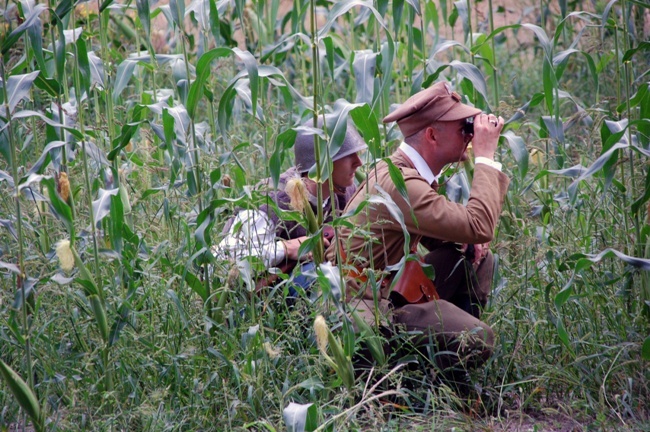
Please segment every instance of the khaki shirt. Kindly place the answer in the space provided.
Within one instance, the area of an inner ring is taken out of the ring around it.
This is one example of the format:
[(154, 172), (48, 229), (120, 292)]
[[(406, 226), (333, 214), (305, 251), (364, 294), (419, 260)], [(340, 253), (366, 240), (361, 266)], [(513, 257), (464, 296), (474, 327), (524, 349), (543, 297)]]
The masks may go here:
[[(358, 187), (357, 192), (348, 203), (344, 213), (356, 208), (371, 195), (378, 195), (377, 184), (382, 188), (399, 208), (410, 236), (410, 248), (422, 237), (429, 237), (445, 241), (470, 244), (481, 244), (492, 240), (509, 183), (509, 178), (498, 170), (483, 164), (476, 164), (470, 196), (467, 205), (451, 202), (444, 196), (437, 193), (418, 172), (408, 158), (398, 149), (389, 159), (400, 169), (406, 185), (410, 207), (391, 180), (386, 162), (379, 162), (375, 170), (369, 173), (367, 181)], [(340, 237), (347, 263), (358, 269), (373, 268), (380, 271), (399, 262), (404, 257), (404, 235), (401, 225), (392, 217), (386, 205), (370, 203), (351, 219), (355, 230), (345, 227), (339, 230)], [(336, 262), (334, 241), (327, 252), (327, 259)], [(353, 290), (359, 286), (350, 280)], [(343, 266), (342, 271), (347, 273), (350, 268)], [(411, 207), (415, 216), (415, 221), (411, 215)]]

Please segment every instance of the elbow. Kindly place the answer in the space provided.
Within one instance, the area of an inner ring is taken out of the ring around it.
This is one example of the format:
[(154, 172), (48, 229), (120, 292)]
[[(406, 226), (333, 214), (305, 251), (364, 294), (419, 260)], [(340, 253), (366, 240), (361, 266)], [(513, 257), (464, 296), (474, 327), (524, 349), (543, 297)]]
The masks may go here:
[(495, 225), (491, 223), (477, 223), (473, 230), (473, 238), (471, 243), (475, 244), (479, 244), (488, 243), (492, 241), (494, 237), (494, 231)]
[(478, 234), (476, 239), (473, 243), (475, 244), (479, 244), (488, 243), (492, 241), (494, 237), (494, 236), (493, 232), (486, 232)]

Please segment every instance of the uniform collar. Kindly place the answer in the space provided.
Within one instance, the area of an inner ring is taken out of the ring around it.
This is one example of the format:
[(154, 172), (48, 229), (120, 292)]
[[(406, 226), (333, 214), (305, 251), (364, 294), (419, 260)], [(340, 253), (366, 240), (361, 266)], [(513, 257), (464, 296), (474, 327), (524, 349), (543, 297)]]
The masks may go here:
[(429, 184), (433, 184), (434, 181), (437, 181), (440, 175), (434, 175), (426, 162), (418, 152), (412, 147), (403, 141), (399, 146), (399, 150), (406, 154), (413, 164), (414, 168), (418, 171), (419, 175), (423, 177)]

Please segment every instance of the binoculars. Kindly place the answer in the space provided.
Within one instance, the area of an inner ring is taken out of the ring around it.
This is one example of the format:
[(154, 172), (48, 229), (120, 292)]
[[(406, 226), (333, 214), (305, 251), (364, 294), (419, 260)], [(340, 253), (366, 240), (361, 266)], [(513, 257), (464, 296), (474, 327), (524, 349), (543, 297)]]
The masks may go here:
[(474, 119), (475, 118), (471, 117), (465, 119), (465, 123), (463, 126), (462, 133), (465, 135), (474, 134), (474, 123), (473, 125)]

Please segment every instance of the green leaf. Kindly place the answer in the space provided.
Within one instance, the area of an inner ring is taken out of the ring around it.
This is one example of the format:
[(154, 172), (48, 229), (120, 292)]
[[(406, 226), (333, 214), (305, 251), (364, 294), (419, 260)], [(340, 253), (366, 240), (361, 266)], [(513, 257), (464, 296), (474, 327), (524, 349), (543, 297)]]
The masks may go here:
[(115, 81), (113, 85), (113, 98), (114, 102), (117, 102), (121, 94), (124, 90), (128, 84), (133, 74), (137, 61), (126, 59), (119, 64), (117, 69)]
[(1, 53), (3, 57), (14, 45), (17, 42), (24, 32), (35, 26), (34, 31), (39, 31), (42, 27), (42, 25), (39, 17), (42, 12), (48, 8), (44, 3), (39, 3), (34, 8), (26, 19), (5, 38), (1, 45)]
[(112, 249), (120, 255), (122, 251), (123, 238), (122, 234), (124, 230), (123, 227), (127, 226), (124, 219), (125, 211), (125, 202), (130, 205), (126, 189), (124, 186), (124, 182), (121, 182), (119, 186), (119, 193), (110, 197), (111, 202), (109, 207), (110, 213), (109, 221), (110, 227), (110, 240)]
[(119, 136), (113, 140), (112, 146), (113, 148), (108, 155), (108, 160), (113, 161), (124, 147), (128, 145), (134, 135), (144, 121), (147, 107), (139, 104), (134, 107), (131, 118), (131, 122), (124, 124)]
[(277, 189), (279, 182), (279, 178), (281, 173), (286, 151), (290, 149), (294, 143), (297, 133), (294, 129), (290, 129), (283, 132), (278, 135), (275, 142), (274, 150), (269, 161), (269, 166), (273, 187)]
[(177, 28), (183, 30), (184, 28), (183, 22), (185, 14), (185, 4), (184, 0), (169, 0), (169, 7), (173, 22)]
[(553, 72), (553, 69), (549, 61), (545, 60), (543, 62), (543, 82), (544, 94), (546, 102), (548, 112), (553, 113), (554, 111), (553, 106), (554, 108), (555, 91), (554, 91), (557, 86), (555, 75)]
[(379, 366), (383, 366), (386, 362), (386, 358), (384, 350), (382, 337), (377, 335), (373, 328), (359, 315), (356, 309), (352, 309), (349, 311), (361, 335), (361, 339), (365, 342), (373, 358)]
[[(265, 77), (274, 78), (282, 82), (277, 85), (285, 98), (285, 103), (297, 100), (300, 105), (304, 107), (311, 107), (311, 103), (302, 96), (289, 82), (284, 75), (278, 68), (271, 66), (265, 66), (263, 65), (258, 67), (258, 71), (259, 77)], [(228, 123), (231, 117), (233, 105), (232, 101), (236, 94), (235, 88), (238, 81), (248, 75), (248, 71), (242, 71), (231, 80), (223, 93), (219, 103), (218, 114), (218, 123), (224, 137), (226, 136)]]
[(106, 190), (99, 188), (98, 194), (98, 198), (92, 202), (92, 206), (93, 216), (95, 224), (99, 224), (102, 219), (107, 216), (110, 212), (111, 197), (119, 195), (119, 188), (109, 189), (111, 190)]
[(502, 135), (507, 141), (517, 164), (518, 169), (520, 178), (524, 179), (526, 175), (528, 170), (529, 160), (529, 154), (525, 142), (521, 137), (516, 135), (511, 131), (505, 131)]
[[(7, 81), (7, 95), (10, 114), (14, 111), (18, 104), (23, 100), (29, 100), (31, 88), (39, 72), (38, 70), (27, 74), (10, 76)], [(4, 103), (0, 108), (0, 115), (4, 115), (6, 116)]]
[(448, 65), (456, 70), (457, 74), (470, 81), (475, 89), (479, 92), (485, 101), (488, 102), (488, 90), (484, 75), (476, 66), (470, 63), (466, 63), (454, 60)]
[(61, 22), (73, 8), (73, 0), (62, 0), (57, 2), (57, 6), (50, 22), (53, 26), (57, 22)]
[(399, 224), (403, 232), (404, 238), (404, 250), (405, 256), (408, 256), (410, 247), (410, 234), (405, 224), (404, 217), (398, 205), (393, 200), (391, 196), (382, 188), (376, 183), (374, 187), (378, 193), (374, 194), (371, 190), (372, 195), (367, 200), (368, 204), (380, 204), (385, 206), (390, 214)]
[(334, 62), (335, 58), (334, 45), (331, 36), (327, 36), (322, 39), (324, 45), (326, 50), (326, 58), (330, 73), (331, 76), (334, 76)]
[(576, 266), (576, 272), (583, 269), (590, 264), (586, 264), (587, 261), (591, 263), (599, 263), (603, 258), (612, 257), (616, 257), (622, 261), (636, 268), (646, 271), (650, 271), (650, 259), (640, 258), (629, 256), (612, 248), (608, 248), (597, 254), (580, 254), (585, 258), (581, 258)]
[(377, 54), (369, 50), (361, 50), (359, 51), (355, 51), (353, 65), (357, 93), (355, 101), (357, 103), (365, 103), (372, 104), (374, 99), (374, 91), (375, 77)]
[(335, 366), (334, 368), (338, 376), (349, 391), (354, 387), (354, 383), (355, 379), (354, 375), (354, 371), (351, 360), (346, 354), (338, 338), (333, 334), (328, 327), (328, 337), (329, 347), (333, 355)]
[(113, 0), (104, 0), (101, 5), (99, 9), (99, 13), (101, 14), (115, 1)]
[(79, 95), (82, 95), (84, 91), (88, 95), (90, 94), (90, 90), (91, 74), (90, 67), (86, 45), (85, 41), (82, 34), (77, 40), (76, 44), (77, 50), (76, 54), (77, 64), (80, 74), (80, 81), (81, 88), (77, 89)]
[[(393, 0), (392, 8), (393, 22), (394, 27), (398, 32), (403, 26), (402, 18), (403, 14), (404, 0)], [(398, 37), (397, 35), (394, 37)]]
[(418, 222), (408, 196), (408, 191), (406, 187), (405, 182), (400, 169), (396, 166), (393, 163), (389, 158), (384, 158), (384, 162), (387, 163), (389, 175), (391, 179), (397, 190), (405, 201), (407, 205), (410, 210), (411, 216), (415, 226), (418, 227)]
[(14, 119), (20, 119), (32, 117), (39, 117), (43, 121), (49, 125), (53, 127), (59, 128), (63, 128), (76, 138), (80, 140), (84, 138), (82, 133), (73, 127), (65, 126), (53, 120), (39, 112), (28, 110), (21, 110), (21, 111), (14, 113), (12, 117)]
[(214, 222), (212, 215), (215, 210), (210, 207), (208, 207), (199, 214), (196, 219), (196, 225), (197, 227), (194, 233), (194, 237), (197, 243), (205, 248), (209, 248), (212, 244), (210, 236), (210, 232)]
[(103, 88), (101, 89), (105, 88), (103, 61), (92, 51), (88, 53), (89, 64), (91, 79), (91, 84), (97, 84)]
[(640, 7), (642, 7), (648, 9), (650, 8), (650, 4), (649, 4), (644, 0), (627, 0), (630, 2)]
[(648, 170), (645, 183), (644, 190), (644, 194), (635, 201), (631, 206), (632, 214), (637, 215), (642, 208), (644, 204), (650, 200), (650, 170)]
[(195, 275), (189, 271), (192, 264), (190, 259), (186, 264), (177, 265), (174, 269), (174, 273), (182, 277), (185, 282), (194, 292), (200, 296), (203, 301), (207, 301), (208, 294), (204, 285), (202, 281)]
[(146, 35), (148, 40), (150, 38), (150, 32), (151, 24), (150, 9), (149, 0), (136, 0), (136, 5), (137, 9), (138, 17)]
[(172, 302), (176, 308), (183, 325), (183, 328), (186, 328), (188, 325), (188, 321), (187, 314), (179, 298), (175, 291), (168, 289), (165, 294)]
[(100, 334), (104, 342), (107, 343), (109, 342), (109, 334), (110, 332), (105, 308), (98, 295), (92, 294), (88, 296), (88, 297)]
[[(29, 42), (29, 46), (36, 60), (39, 69), (44, 76), (47, 72), (47, 69), (43, 54), (43, 28), (41, 20), (39, 18), (32, 26), (28, 27), (27, 32)], [(31, 16), (35, 11), (35, 6), (39, 5), (29, 2), (22, 2), (23, 11), (26, 16)]]
[[(66, 63), (66, 51), (65, 28), (63, 24), (59, 19), (53, 20), (53, 24), (56, 23), (56, 29), (58, 33), (58, 39), (54, 43), (55, 57), (56, 77), (60, 83), (64, 83), (64, 78)], [(69, 0), (63, 0), (63, 3), (65, 3)]]
[(203, 54), (198, 61), (196, 68), (196, 78), (191, 85), (186, 105), (189, 116), (194, 120), (197, 106), (203, 92), (207, 78), (212, 74), (211, 64), (215, 59), (228, 56), (233, 54), (233, 50), (229, 48), (216, 48)]
[(53, 78), (46, 78), (43, 74), (39, 74), (35, 80), (34, 85), (38, 88), (47, 92), (51, 97), (56, 97), (62, 93), (62, 89), (59, 83), (59, 81)]
[(256, 113), (257, 109), (258, 89), (259, 85), (258, 68), (257, 62), (254, 57), (251, 53), (247, 51), (243, 51), (236, 47), (231, 50), (243, 62), (248, 73), (249, 85), (251, 92), (252, 113)]
[(569, 336), (564, 326), (561, 318), (558, 318), (555, 322), (556, 327), (558, 335), (562, 343), (568, 350), (572, 357), (576, 356), (575, 355), (569, 339)]
[(378, 23), (384, 30), (388, 30), (384, 22), (382, 17), (374, 7), (372, 1), (368, 0), (343, 0), (335, 3), (329, 12), (326, 22), (317, 34), (319, 39), (323, 38), (338, 19), (340, 17), (346, 14), (351, 9), (359, 7), (364, 7), (369, 9), (374, 15)]
[(209, 5), (210, 27), (216, 46), (218, 46), (220, 38), (219, 39), (220, 29), (221, 25), (220, 25), (218, 9), (216, 5), (215, 0), (209, 0)]
[(61, 199), (57, 193), (55, 181), (53, 178), (44, 178), (40, 183), (45, 185), (48, 190), (48, 194), (52, 208), (55, 214), (64, 224), (67, 228), (72, 240), (74, 237), (74, 227), (72, 215), (72, 211), (68, 204)]
[(569, 299), (573, 292), (572, 285), (573, 287), (573, 281), (575, 276), (575, 272), (571, 278), (558, 294), (555, 297), (555, 304), (557, 308), (559, 308), (566, 303), (567, 300)]
[[(30, 176), (31, 174), (42, 173), (43, 169), (46, 168), (50, 161), (50, 152), (55, 149), (58, 149), (67, 144), (63, 141), (54, 141), (47, 144), (43, 150), (38, 160), (34, 163), (30, 169), (23, 178)], [(18, 183), (22, 183), (22, 179), (21, 181)]]
[(421, 16), (422, 14), (420, 6), (420, 2), (417, 0), (406, 0), (406, 1), (413, 9), (418, 16)]
[(552, 46), (550, 41), (544, 29), (536, 25), (528, 23), (524, 23), (526, 24), (521, 24), (521, 27), (531, 30), (535, 34), (541, 45), (545, 53), (547, 61), (551, 61), (552, 57)]
[(467, 39), (470, 30), (469, 21), (468, 4), (467, 0), (459, 0), (454, 2), (454, 7), (457, 12), (458, 16), (461, 20), (463, 28), (464, 39)]
[(437, 7), (435, 2), (426, 2), (425, 7), (425, 17), (427, 21), (433, 24), (435, 34), (439, 34), (439, 15)]
[[(458, 9), (454, 7), (448, 17), (447, 22), (451, 28), (455, 27), (456, 21), (458, 20), (459, 14)], [(444, 2), (445, 6), (445, 10), (446, 8), (446, 2)], [(445, 14), (446, 16), (446, 11)]]
[[(629, 100), (629, 105), (631, 109), (638, 106), (648, 109), (648, 105), (650, 105), (650, 84), (646, 82), (639, 86), (637, 91)], [(627, 100), (616, 107), (616, 112), (621, 113), (625, 112), (628, 105)], [(642, 114), (641, 118), (644, 118)]]
[(644, 340), (641, 351), (641, 355), (644, 360), (650, 361), (650, 336), (649, 336)]
[(590, 177), (605, 167), (606, 163), (613, 157), (617, 155), (618, 150), (630, 147), (625, 143), (617, 143), (599, 157), (590, 167), (583, 171), (581, 175), (569, 185), (569, 194), (573, 197), (575, 197), (576, 189), (578, 184), (583, 180)]
[(364, 104), (350, 110), (350, 115), (359, 133), (363, 136), (364, 140), (368, 146), (373, 159), (377, 159), (381, 157), (381, 146), (382, 142), (378, 124), (379, 124), (375, 114), (367, 104)]
[(609, 16), (610, 11), (614, 4), (618, 2), (618, 0), (610, 0), (608, 4), (604, 8), (601, 20), (601, 40), (604, 40), (605, 33), (605, 28), (608, 22)]
[(530, 108), (532, 108), (540, 104), (544, 99), (545, 94), (541, 93), (535, 93), (531, 99), (522, 106), (516, 110), (516, 112), (504, 123), (507, 124), (517, 121), (524, 117)]
[(283, 409), (283, 418), (288, 432), (298, 432), (311, 431), (315, 430), (318, 425), (318, 415), (316, 407), (313, 403), (303, 404), (299, 404), (292, 402)]
[(33, 422), (35, 430), (39, 432), (44, 430), (44, 418), (38, 400), (31, 389), (21, 377), (3, 361), (0, 359), (0, 374), (21, 407)]
[[(185, 108), (181, 105), (176, 105), (178, 106), (164, 108), (163, 112), (168, 114), (169, 117), (173, 119), (174, 131), (176, 140), (186, 146), (187, 145), (186, 138), (189, 134), (191, 121)], [(177, 146), (177, 150), (180, 150)]]
[(542, 120), (551, 138), (559, 142), (564, 142), (564, 133), (563, 124), (561, 120), (553, 116), (542, 116)]

